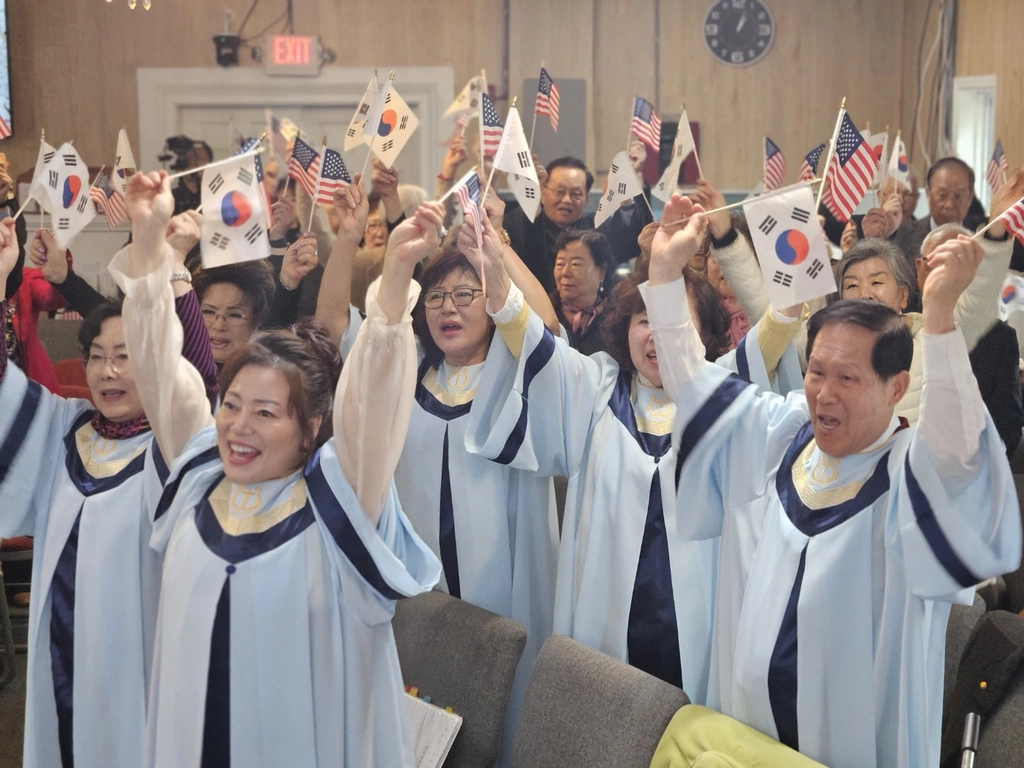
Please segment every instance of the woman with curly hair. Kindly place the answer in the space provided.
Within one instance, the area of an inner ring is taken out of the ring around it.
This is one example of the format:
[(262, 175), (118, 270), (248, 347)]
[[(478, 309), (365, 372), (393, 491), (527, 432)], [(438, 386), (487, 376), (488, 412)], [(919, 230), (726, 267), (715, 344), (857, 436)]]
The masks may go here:
[[(495, 461), (542, 475), (569, 477), (556, 580), (554, 631), (627, 662), (679, 687), (684, 686), (692, 701), (702, 704), (707, 694), (717, 542), (686, 542), (676, 535), (674, 492), (663, 497), (659, 463), (670, 451), (676, 406), (662, 388), (657, 355), (640, 288), (647, 276), (644, 267), (619, 283), (612, 294), (602, 328), (609, 352), (585, 356), (554, 337), (531, 310), (488, 247), (486, 236), (482, 255), (486, 276), (487, 304), (505, 346), (492, 347), (483, 368), (468, 427), (467, 448)], [(696, 274), (687, 274), (691, 305), (709, 359), (714, 360), (727, 348), (730, 320), (712, 286)]]

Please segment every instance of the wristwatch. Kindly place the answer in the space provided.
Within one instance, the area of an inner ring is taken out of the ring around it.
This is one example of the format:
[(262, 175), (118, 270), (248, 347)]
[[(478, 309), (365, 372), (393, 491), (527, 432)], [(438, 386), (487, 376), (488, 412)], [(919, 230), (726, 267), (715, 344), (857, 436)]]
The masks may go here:
[(192, 283), (192, 276), (190, 272), (186, 268), (186, 270), (177, 271), (172, 273), (170, 277), (170, 282), (181, 281), (189, 283)]

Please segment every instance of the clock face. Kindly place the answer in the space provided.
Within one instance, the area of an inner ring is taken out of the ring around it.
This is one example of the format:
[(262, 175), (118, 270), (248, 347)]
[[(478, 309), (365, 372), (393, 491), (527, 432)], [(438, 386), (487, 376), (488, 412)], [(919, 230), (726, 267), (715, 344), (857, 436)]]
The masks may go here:
[(703, 29), (704, 40), (709, 52), (723, 63), (733, 66), (746, 66), (759, 61), (769, 50), (774, 39), (775, 27), (771, 12), (761, 0), (716, 0), (706, 14)]

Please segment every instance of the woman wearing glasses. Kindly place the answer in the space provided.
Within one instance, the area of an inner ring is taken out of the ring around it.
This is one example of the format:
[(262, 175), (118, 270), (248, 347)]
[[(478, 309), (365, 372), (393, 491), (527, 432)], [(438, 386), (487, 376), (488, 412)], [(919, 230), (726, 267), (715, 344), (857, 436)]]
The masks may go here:
[[(409, 432), (394, 477), (400, 500), (415, 529), (443, 563), (441, 587), (452, 595), (520, 622), (528, 629), (527, 646), (519, 663), (506, 718), (503, 750), (508, 756), (526, 684), (541, 645), (551, 633), (558, 532), (551, 480), (467, 453), (465, 444), (466, 426), (483, 364), (494, 344), (494, 324), (487, 315), (480, 277), (463, 252), (474, 236), (472, 226), (464, 225), (458, 244), (450, 241), (426, 266), (418, 279), (423, 288), (413, 312), (413, 326), (419, 345), (420, 363)], [(338, 311), (348, 300), (340, 260), (331, 257), (320, 297), (321, 317), (341, 342), (343, 357), (360, 322), (358, 313)], [(554, 312), (541, 287), (507, 244), (495, 241), (499, 254), (550, 327), (557, 328)], [(499, 222), (504, 209), (496, 198), (487, 200), (487, 213)], [(492, 221), (485, 217), (487, 230), (497, 239)]]
[[(161, 558), (149, 545), (152, 527), (144, 509), (157, 500), (168, 470), (157, 449), (144, 410), (127, 349), (120, 306), (104, 302), (87, 316), (79, 333), (87, 382), (93, 401), (59, 398), (28, 379), (0, 350), (0, 536), (33, 535), (34, 543), (24, 758), (24, 766), (93, 766), (138, 767), (143, 761), (145, 702), (159, 592)], [(167, 287), (184, 330), (184, 347), (194, 355), (189, 366), (199, 392), (207, 389), (196, 367), (215, 383), (215, 372), (198, 306), (188, 282), (176, 279)], [(0, 284), (8, 280), (18, 249), (12, 221), (0, 222)], [(176, 216), (172, 229), (189, 225)], [(190, 245), (175, 257), (182, 263)]]

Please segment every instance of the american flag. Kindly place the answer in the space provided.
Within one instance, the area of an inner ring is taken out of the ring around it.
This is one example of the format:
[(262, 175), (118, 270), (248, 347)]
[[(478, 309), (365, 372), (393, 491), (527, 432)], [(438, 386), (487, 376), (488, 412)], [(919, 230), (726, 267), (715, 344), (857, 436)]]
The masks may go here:
[(112, 186), (109, 176), (105, 173), (99, 173), (89, 191), (90, 197), (96, 204), (105, 217), (109, 229), (113, 229), (127, 218), (125, 199), (121, 192), (117, 190)]
[(475, 172), (470, 171), (464, 181), (458, 185), (455, 193), (461, 205), (465, 219), (473, 223), (477, 244), (482, 243), (482, 230), (480, 213), (481, 190), (479, 177)]
[(1003, 151), (1001, 140), (997, 140), (996, 146), (991, 159), (986, 170), (986, 175), (989, 186), (994, 194), (1003, 183), (1003, 176), (1009, 170), (1008, 162)]
[(335, 189), (346, 187), (351, 184), (351, 177), (339, 153), (328, 148), (324, 155), (324, 163), (318, 189), (317, 202), (329, 205), (333, 203)]
[(289, 176), (301, 184), (308, 194), (313, 198), (316, 194), (316, 187), (320, 164), (319, 153), (297, 136), (294, 141), (292, 155), (288, 162)]
[(847, 221), (864, 197), (873, 180), (877, 162), (870, 147), (864, 140), (847, 113), (844, 112), (836, 141), (834, 154), (828, 172), (828, 188), (822, 196), (822, 200), (831, 213), (841, 222)]
[(799, 176), (799, 181), (809, 181), (814, 179), (816, 175), (818, 166), (822, 152), (825, 150), (826, 145), (823, 143), (809, 152), (804, 158), (800, 167)]
[(557, 132), (559, 111), (559, 90), (547, 71), (542, 66), (540, 76), (535, 105), (535, 113), (548, 116), (552, 130)]
[(12, 131), (7, 121), (0, 115), (0, 140), (12, 136)]
[(641, 97), (636, 97), (634, 111), (631, 123), (631, 132), (638, 137), (656, 152), (659, 151), (660, 140), (661, 122), (655, 112), (652, 104)]
[(273, 148), (276, 153), (282, 158), (287, 160), (288, 156), (287, 148), (288, 142), (281, 129), (281, 123), (278, 118), (271, 116), (270, 121), (270, 135)]
[(484, 156), (491, 157), (495, 155), (500, 142), (503, 131), (503, 124), (494, 107), (487, 93), (481, 93), (481, 136)]
[(1002, 220), (1007, 229), (1024, 245), (1024, 197), (1009, 208), (1002, 214), (998, 218)]
[(779, 187), (782, 183), (784, 179), (786, 166), (784, 157), (781, 151), (773, 141), (769, 138), (765, 136), (764, 177), (764, 192), (773, 190)]

